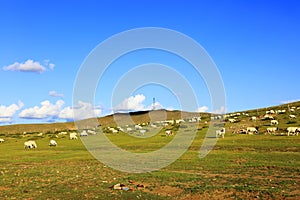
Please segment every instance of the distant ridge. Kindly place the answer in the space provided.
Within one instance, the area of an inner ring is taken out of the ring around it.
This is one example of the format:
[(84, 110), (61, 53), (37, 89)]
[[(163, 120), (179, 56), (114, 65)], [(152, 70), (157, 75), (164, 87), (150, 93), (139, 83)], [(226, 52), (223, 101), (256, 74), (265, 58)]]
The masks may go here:
[[(94, 127), (99, 124), (106, 126), (114, 126), (119, 125), (121, 126), (129, 124), (134, 124), (143, 123), (147, 122), (152, 121), (173, 120), (183, 118), (188, 118), (201, 115), (203, 118), (207, 118), (209, 120), (210, 113), (206, 113), (190, 112), (175, 110), (171, 111), (163, 109), (158, 110), (153, 110), (139, 111), (124, 113), (116, 113), (102, 117), (98, 118), (87, 119), (79, 121), (75, 122), (52, 123), (40, 124), (22, 124), (6, 125), (0, 126), (0, 134), (11, 134), (27, 132), (50, 132), (70, 130), (76, 130), (78, 125), (85, 128), (91, 128), (90, 125), (94, 123)], [(274, 110), (279, 109), (290, 106), (290, 107), (294, 106), (299, 107), (300, 105), (300, 101), (289, 103), (279, 105), (262, 108), (254, 109), (243, 111), (237, 111), (232, 113), (240, 112), (244, 112), (253, 113), (259, 112), (263, 113), (267, 110), (274, 109)]]
[[(161, 109), (159, 110), (154, 110), (140, 111), (125, 113), (117, 113), (98, 118), (94, 118), (82, 120), (75, 122), (50, 123), (42, 124), (17, 124), (0, 126), (0, 134), (13, 134), (27, 132), (44, 132), (42, 133), (50, 132), (72, 130), (76, 130), (78, 125), (81, 128), (93, 128), (100, 124), (104, 126), (114, 126), (119, 125), (121, 126), (129, 124), (134, 124), (143, 123), (147, 122), (152, 121), (173, 120), (183, 118), (187, 118), (200, 115), (200, 113), (194, 112), (188, 112), (176, 110), (172, 111)], [(210, 115), (207, 113), (201, 113), (202, 117), (204, 115)]]

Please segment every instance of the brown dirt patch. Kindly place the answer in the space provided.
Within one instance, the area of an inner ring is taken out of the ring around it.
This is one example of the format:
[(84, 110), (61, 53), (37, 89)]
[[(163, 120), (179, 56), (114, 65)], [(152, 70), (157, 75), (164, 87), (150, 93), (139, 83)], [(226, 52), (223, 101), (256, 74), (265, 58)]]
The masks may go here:
[(157, 187), (150, 192), (152, 193), (163, 196), (175, 196), (179, 195), (183, 193), (183, 189), (175, 187), (169, 186), (161, 186)]
[(6, 191), (12, 189), (10, 188), (4, 187), (0, 187), (0, 191)]

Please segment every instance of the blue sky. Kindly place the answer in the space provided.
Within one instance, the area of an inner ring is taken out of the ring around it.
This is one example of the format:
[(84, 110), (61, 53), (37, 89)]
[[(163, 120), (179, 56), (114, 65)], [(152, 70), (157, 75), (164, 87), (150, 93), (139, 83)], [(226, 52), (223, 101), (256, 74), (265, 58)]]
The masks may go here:
[[(71, 1), (5, 0), (0, 2), (0, 82), (1, 86), (0, 107), (0, 124), (48, 122), (71, 120), (71, 112), (75, 109), (86, 111), (82, 116), (90, 117), (90, 110), (95, 110), (97, 115), (105, 115), (119, 109), (139, 110), (151, 108), (152, 98), (156, 98), (157, 106), (170, 109), (181, 109), (177, 96), (169, 89), (159, 85), (150, 85), (139, 88), (122, 99), (112, 100), (112, 94), (116, 83), (122, 76), (135, 67), (144, 63), (152, 62), (165, 64), (173, 68), (189, 80), (196, 94), (199, 106), (203, 110), (211, 111), (211, 100), (203, 79), (195, 73), (189, 64), (173, 55), (163, 52), (147, 50), (127, 55), (114, 62), (99, 84), (96, 92), (94, 106), (84, 101), (72, 105), (73, 86), (82, 63), (92, 50), (100, 43), (111, 36), (130, 29), (146, 27), (159, 27), (171, 29), (182, 33), (194, 39), (207, 51), (217, 66), (222, 77), (226, 93), (226, 108), (228, 112), (277, 105), (287, 101), (300, 99), (299, 77), (300, 67), (300, 3), (296, 1), (194, 1), (130, 1)], [(198, 109), (190, 107), (190, 112)]]

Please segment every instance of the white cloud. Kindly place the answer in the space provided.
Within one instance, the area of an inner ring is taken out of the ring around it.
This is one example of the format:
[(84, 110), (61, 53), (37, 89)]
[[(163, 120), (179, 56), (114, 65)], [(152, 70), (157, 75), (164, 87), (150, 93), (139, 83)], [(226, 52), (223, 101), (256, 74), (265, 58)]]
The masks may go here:
[(279, 102), (282, 104), (286, 104), (295, 102), (300, 101), (300, 99), (297, 99), (293, 100), (286, 100)]
[(62, 119), (74, 119), (74, 112), (72, 108), (70, 107), (66, 107), (59, 113), (58, 117)]
[[(115, 112), (124, 111), (135, 111), (152, 110), (153, 108), (153, 104), (149, 105), (150, 106), (146, 106), (145, 107), (144, 102), (146, 98), (143, 94), (138, 94), (134, 96), (130, 96), (129, 98), (124, 99), (122, 103), (121, 103), (113, 109)], [(163, 109), (163, 107), (159, 102), (155, 102), (154, 109)]]
[(19, 101), (17, 106), (17, 104), (12, 104), (8, 106), (0, 105), (0, 118), (9, 118), (13, 117), (14, 114), (24, 106), (23, 102)]
[(35, 72), (40, 73), (45, 71), (46, 69), (45, 67), (38, 62), (30, 59), (29, 59), (23, 63), (15, 62), (15, 63), (8, 66), (4, 66), (3, 69), (3, 70), (8, 71), (13, 71), (30, 72)]
[(49, 94), (50, 96), (55, 97), (63, 97), (64, 95), (55, 91), (50, 91)]
[(96, 117), (99, 117), (101, 114), (101, 108), (99, 108), (92, 106), (92, 104), (85, 102), (79, 101), (77, 106), (71, 107), (66, 107), (60, 112), (58, 117), (62, 119), (74, 120), (78, 120)]
[(196, 111), (197, 112), (207, 112), (208, 109), (210, 109), (206, 106), (201, 106), (203, 107), (199, 107)]
[(8, 123), (12, 122), (12, 118), (5, 117), (7, 118), (0, 118), (0, 123)]
[(0, 123), (8, 123), (12, 122), (12, 118), (18, 110), (19, 110), (24, 106), (23, 102), (19, 101), (18, 104), (12, 104), (8, 106), (0, 105)]
[(117, 106), (116, 107), (114, 110), (127, 110), (125, 111), (135, 110), (133, 111), (143, 110), (145, 109), (145, 105), (143, 103), (145, 99), (145, 96), (141, 94), (136, 94), (138, 95), (132, 96), (130, 97), (125, 99), (122, 103)]
[(41, 102), (41, 107), (35, 106), (34, 107), (22, 110), (20, 114), (19, 115), (20, 118), (37, 119), (41, 119), (51, 117), (57, 117), (59, 114), (64, 103), (64, 101), (60, 100), (58, 100), (55, 104), (51, 104), (50, 101), (46, 100), (46, 101)]

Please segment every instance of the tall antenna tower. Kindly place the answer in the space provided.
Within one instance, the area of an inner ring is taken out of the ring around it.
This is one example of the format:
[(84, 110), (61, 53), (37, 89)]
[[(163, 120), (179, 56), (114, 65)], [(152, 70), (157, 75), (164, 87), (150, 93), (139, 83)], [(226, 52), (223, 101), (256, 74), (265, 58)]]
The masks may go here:
[(152, 110), (155, 110), (155, 98), (153, 98)]

